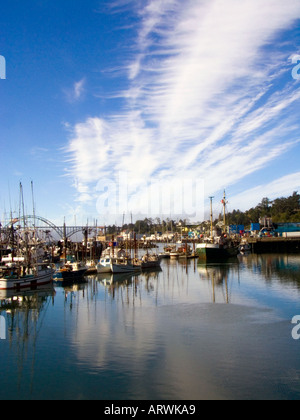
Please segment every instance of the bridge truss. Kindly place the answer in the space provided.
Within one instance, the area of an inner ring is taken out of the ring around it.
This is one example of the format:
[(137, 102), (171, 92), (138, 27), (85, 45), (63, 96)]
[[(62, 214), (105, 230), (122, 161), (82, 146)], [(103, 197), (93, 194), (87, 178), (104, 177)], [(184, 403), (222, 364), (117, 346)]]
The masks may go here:
[[(78, 233), (82, 233), (84, 235), (89, 234), (97, 228), (86, 227), (88, 226), (66, 226), (66, 223), (62, 226), (57, 226), (50, 221), (42, 217), (38, 216), (29, 215), (24, 217), (14, 219), (5, 226), (5, 229), (9, 229), (13, 225), (17, 225), (29, 227), (30, 226), (37, 230), (41, 230), (45, 231), (46, 228), (50, 229), (50, 232), (53, 231), (58, 235), (60, 239), (64, 240), (68, 240), (73, 236)], [(45, 226), (37, 226), (37, 221), (42, 222)]]

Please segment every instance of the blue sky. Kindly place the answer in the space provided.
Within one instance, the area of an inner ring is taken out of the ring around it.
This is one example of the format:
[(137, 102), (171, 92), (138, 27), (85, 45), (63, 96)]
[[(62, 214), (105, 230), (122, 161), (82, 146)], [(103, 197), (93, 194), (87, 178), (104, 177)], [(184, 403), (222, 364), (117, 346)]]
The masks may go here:
[(22, 180), (26, 197), (27, 212), (31, 214), (30, 180), (34, 182), (37, 214), (58, 223), (63, 221), (83, 223), (97, 219), (100, 224), (120, 221), (124, 212), (136, 218), (145, 216), (178, 217), (182, 215), (200, 221), (208, 207), (208, 196), (215, 195), (215, 207), (218, 212), (224, 188), (227, 192), (230, 210), (237, 208), (244, 210), (257, 204), (264, 197), (287, 196), (300, 189), (300, 81), (292, 78), (292, 57), (300, 53), (300, 0), (169, 0), (63, 1), (31, 0), (27, 2), (11, 0), (1, 7), (0, 24), (0, 54), (6, 58), (6, 80), (0, 80), (0, 217), (11, 208), (18, 211), (19, 202), (18, 185)]

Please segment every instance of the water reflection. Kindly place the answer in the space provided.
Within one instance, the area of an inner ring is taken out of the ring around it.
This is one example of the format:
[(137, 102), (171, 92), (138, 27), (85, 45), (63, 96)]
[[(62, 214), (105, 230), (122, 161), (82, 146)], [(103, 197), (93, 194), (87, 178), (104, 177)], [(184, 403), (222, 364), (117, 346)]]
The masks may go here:
[[(0, 315), (5, 319), (6, 337), (7, 348), (2, 351), (1, 358), (2, 363), (9, 365), (9, 361), (13, 367), (6, 373), (11, 376), (10, 380), (15, 381), (17, 389), (13, 389), (14, 394), (14, 398), (22, 398), (20, 390), (22, 381), (26, 381), (29, 393), (33, 388), (36, 365), (36, 360), (38, 356), (38, 342), (43, 329), (48, 327), (45, 321), (45, 316), (49, 308), (49, 305), (54, 303), (55, 291), (52, 286), (40, 286), (38, 289), (24, 292), (4, 291), (0, 291)], [(4, 397), (9, 398), (11, 390), (9, 386)], [(2, 389), (5, 383), (2, 382)], [(4, 351), (9, 351), (9, 355)], [(0, 374), (2, 372), (0, 367)]]
[(234, 281), (239, 280), (239, 264), (237, 263), (217, 265), (218, 264), (198, 264), (198, 272), (202, 281), (207, 281), (211, 286), (212, 300), (213, 304), (217, 302), (217, 296), (221, 293), (222, 297), (222, 301), (228, 304), (231, 300), (231, 290), (230, 286), (233, 279), (233, 275), (235, 274)]
[[(239, 262), (230, 262), (226, 264), (197, 264), (196, 260), (164, 261), (160, 270), (147, 272), (141, 274), (97, 275), (87, 277), (85, 282), (62, 287), (49, 287), (27, 292), (0, 292), (0, 314), (5, 315), (10, 334), (13, 335), (17, 331), (26, 331), (33, 330), (28, 327), (19, 328), (21, 315), (27, 322), (39, 319), (49, 304), (49, 297), (54, 307), (57, 299), (56, 293), (64, 295), (64, 302), (72, 309), (75, 303), (79, 304), (80, 300), (93, 301), (121, 301), (129, 305), (135, 305), (137, 301), (141, 304), (154, 305), (185, 303), (192, 303), (201, 301), (231, 303), (235, 285), (242, 286), (249, 278), (249, 273), (263, 280), (268, 284), (274, 283), (300, 291), (300, 255), (256, 255), (251, 254), (239, 257)], [(209, 289), (209, 295), (205, 294)]]
[[(0, 389), (0, 399), (12, 397), (37, 398), (65, 399), (190, 399), (243, 397), (247, 398), (300, 396), (299, 386), (295, 384), (295, 379), (300, 377), (299, 347), (291, 339), (290, 314), (295, 315), (299, 308), (300, 256), (267, 255), (259, 256), (251, 254), (240, 258), (238, 262), (223, 264), (199, 264), (195, 261), (163, 261), (162, 270), (135, 275), (129, 274), (88, 276), (86, 283), (28, 292), (0, 298), (0, 314), (5, 315), (9, 334), (6, 343), (0, 343), (4, 362), (0, 367), (0, 375), (6, 378), (7, 386)], [(273, 320), (283, 306), (288, 315), (284, 318)], [(18, 380), (8, 373), (18, 371)], [(264, 317), (265, 323), (257, 322)]]
[(254, 273), (262, 275), (267, 281), (271, 281), (279, 279), (284, 283), (288, 283), (299, 288), (300, 286), (300, 254), (290, 255), (269, 254), (263, 255), (250, 254), (240, 258), (241, 266), (250, 270)]
[[(42, 327), (43, 315), (50, 303), (54, 299), (55, 291), (52, 286), (42, 286), (35, 290), (14, 292), (16, 291), (0, 291), (0, 315), (6, 319), (6, 325), (8, 332), (8, 338), (11, 343), (14, 337), (23, 342), (29, 340), (30, 336), (32, 332), (37, 335)], [(37, 336), (34, 337), (36, 340)]]

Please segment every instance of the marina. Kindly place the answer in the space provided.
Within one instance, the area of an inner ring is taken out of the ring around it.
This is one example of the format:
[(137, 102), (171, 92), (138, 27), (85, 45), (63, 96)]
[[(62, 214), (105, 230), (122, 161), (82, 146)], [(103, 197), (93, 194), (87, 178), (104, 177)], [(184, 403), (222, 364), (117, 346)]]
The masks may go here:
[[(0, 399), (53, 400), (96, 399), (100, 400), (147, 399), (197, 400), (212, 399), (300, 399), (299, 379), (300, 375), (299, 343), (291, 322), (299, 311), (300, 283), (300, 265), (299, 240), (297, 232), (281, 234), (268, 220), (268, 227), (256, 224), (257, 230), (246, 233), (242, 228), (227, 227), (226, 210), (226, 196), (224, 192), (222, 230), (214, 222), (211, 199), (210, 225), (206, 234), (192, 228), (184, 229), (179, 223), (177, 232), (167, 235), (167, 243), (161, 233), (140, 237), (124, 228), (112, 235), (107, 235), (105, 228), (87, 226), (68, 228), (64, 222), (63, 230), (43, 218), (23, 216), (9, 221), (0, 230), (0, 320), (6, 331), (0, 331), (0, 350), (5, 364), (0, 365), (0, 372), (4, 385), (0, 390)], [(37, 220), (47, 225), (51, 230), (38, 226)], [(298, 229), (296, 224), (279, 229)]]
[(37, 1), (29, 2), (10, 0), (1, 7), (0, 78), (0, 401), (100, 400), (100, 414), (122, 414), (135, 418), (140, 414), (201, 414), (199, 400), (300, 400), (300, 88), (300, 1), (264, 0), (191, 0)]
[(0, 293), (0, 315), (5, 318), (7, 330), (6, 340), (0, 340), (1, 357), (0, 372), (3, 385), (0, 389), (0, 399), (74, 399), (123, 400), (164, 399), (168, 400), (235, 399), (300, 399), (299, 377), (300, 373), (299, 342), (293, 340), (291, 319), (298, 312), (300, 292), (300, 256), (274, 254), (260, 255), (250, 254), (238, 257), (238, 261), (219, 264), (200, 264), (195, 260), (162, 260), (161, 271), (115, 275), (111, 273), (88, 276), (86, 282), (77, 284), (45, 286), (37, 290)]

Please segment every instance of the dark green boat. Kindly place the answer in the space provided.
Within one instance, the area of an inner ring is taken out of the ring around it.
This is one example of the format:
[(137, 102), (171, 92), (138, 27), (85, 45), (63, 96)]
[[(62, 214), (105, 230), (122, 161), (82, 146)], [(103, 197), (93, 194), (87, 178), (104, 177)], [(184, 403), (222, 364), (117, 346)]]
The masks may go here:
[(213, 262), (228, 260), (228, 259), (237, 257), (239, 252), (238, 247), (209, 243), (198, 244), (196, 249), (196, 253), (200, 260), (205, 261), (215, 261)]

